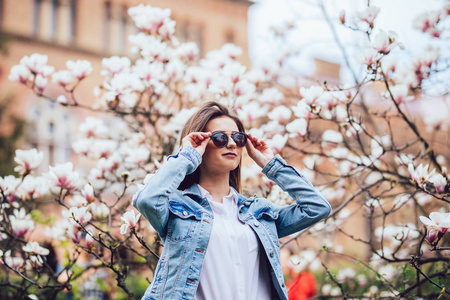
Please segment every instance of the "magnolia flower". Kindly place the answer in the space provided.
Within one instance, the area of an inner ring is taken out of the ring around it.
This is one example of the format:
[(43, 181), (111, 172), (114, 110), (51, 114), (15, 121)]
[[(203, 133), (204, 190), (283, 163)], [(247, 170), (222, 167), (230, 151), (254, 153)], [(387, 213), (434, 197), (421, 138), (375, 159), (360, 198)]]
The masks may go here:
[(434, 185), (437, 193), (438, 193), (442, 194), (446, 192), (447, 180), (448, 179), (441, 174), (437, 174), (430, 178), (430, 183), (431, 181)]
[(57, 98), (57, 102), (63, 105), (67, 105), (69, 103), (67, 99), (64, 95), (59, 95)]
[(131, 93), (135, 91), (140, 92), (144, 91), (145, 86), (141, 79), (139, 78), (138, 74), (132, 73), (126, 73), (122, 72), (117, 74), (110, 80), (105, 82), (104, 85), (106, 92), (104, 96), (107, 101), (112, 101), (116, 99), (116, 97), (120, 97), (121, 95), (125, 95)]
[(19, 166), (14, 167), (14, 170), (22, 175), (27, 174), (32, 170), (38, 167), (42, 161), (43, 159), (43, 152), (39, 151), (38, 153), (37, 149), (33, 148), (34, 149), (26, 150), (21, 150), (19, 149), (15, 151), (16, 155), (14, 159), (15, 162), (19, 164)]
[(300, 93), (303, 97), (303, 100), (305, 100), (306, 104), (311, 105), (315, 103), (317, 99), (319, 99), (322, 95), (324, 91), (322, 87), (318, 86), (313, 86), (309, 88), (301, 87), (300, 89)]
[(63, 71), (55, 72), (52, 76), (52, 81), (57, 84), (61, 85), (63, 87), (75, 81), (75, 77), (73, 73), (68, 70), (61, 70)]
[(386, 34), (382, 29), (374, 38), (372, 42), (372, 43), (368, 45), (373, 48), (382, 54), (388, 54), (394, 47), (398, 45), (401, 48), (403, 48), (403, 44), (397, 42), (397, 34), (394, 32), (390, 31)]
[(32, 253), (38, 255), (43, 255), (45, 256), (49, 254), (49, 250), (45, 248), (40, 246), (38, 242), (31, 241), (26, 244), (26, 245), (21, 248), (26, 252)]
[(80, 195), (75, 195), (67, 201), (68, 205), (72, 207), (77, 207), (86, 206), (88, 204), (86, 199)]
[(54, 167), (50, 166), (50, 171), (46, 175), (49, 179), (52, 186), (57, 187), (64, 189), (70, 190), (75, 188), (78, 181), (79, 176), (77, 172), (73, 171), (73, 165), (70, 161), (66, 163), (60, 164), (55, 165)]
[(322, 143), (325, 144), (338, 144), (342, 142), (343, 141), (343, 137), (341, 133), (340, 132), (329, 129), (325, 131), (324, 132), (322, 135)]
[(71, 225), (67, 226), (69, 224), (60, 220), (54, 227), (46, 227), (45, 234), (45, 236), (55, 240), (59, 240), (61, 241), (66, 240), (66, 236), (65, 235), (68, 227), (71, 227)]
[(263, 103), (267, 103), (274, 104), (279, 103), (284, 97), (283, 93), (282, 93), (275, 87), (271, 87), (273, 88), (267, 88), (263, 90), (263, 91), (258, 97), (259, 102)]
[(164, 9), (151, 7), (150, 5), (145, 5), (141, 4), (138, 6), (132, 7), (128, 9), (128, 13), (135, 23), (136, 26), (144, 32), (149, 33), (156, 36), (160, 36), (164, 38), (170, 38), (175, 31), (175, 22), (170, 19), (171, 11), (170, 9)]
[(235, 84), (242, 80), (246, 69), (246, 67), (241, 65), (240, 63), (234, 62), (236, 63), (231, 63), (226, 65), (223, 69), (222, 72), (223, 72), (223, 76), (229, 77), (231, 81)]
[(286, 125), (286, 129), (290, 134), (291, 132), (291, 137), (303, 136), (306, 135), (307, 131), (307, 121), (303, 118), (299, 118), (290, 123)]
[(429, 174), (428, 172), (429, 166), (428, 164), (424, 166), (421, 163), (415, 170), (412, 163), (408, 164), (408, 168), (412, 182), (417, 184), (420, 187), (425, 189), (427, 184), (435, 173), (435, 169), (433, 169)]
[(83, 206), (78, 208), (76, 207), (71, 207), (70, 210), (64, 210), (62, 211), (62, 215), (71, 222), (74, 227), (80, 227), (80, 224), (84, 226), (85, 225), (90, 221), (92, 217), (91, 213), (87, 211), (90, 207)]
[(125, 161), (130, 163), (134, 165), (139, 165), (143, 163), (147, 162), (148, 158), (149, 158), (150, 152), (146, 147), (143, 146), (128, 150), (127, 155), (128, 155), (125, 160)]
[(109, 131), (108, 127), (107, 127), (101, 119), (93, 117), (87, 117), (84, 122), (80, 124), (79, 129), (79, 131), (84, 137), (89, 138), (103, 138), (107, 136)]
[(8, 176), (3, 177), (5, 178), (0, 177), (0, 188), (5, 195), (6, 196), (14, 194), (18, 185), (21, 183), (21, 179), (19, 178), (17, 178), (12, 175), (8, 175)]
[(290, 118), (292, 114), (292, 111), (288, 108), (285, 106), (281, 106), (283, 105), (279, 106), (278, 106), (269, 113), (268, 116), (271, 120), (275, 120), (279, 123), (281, 124), (287, 122)]
[(109, 58), (103, 58), (102, 61), (102, 65), (104, 69), (104, 70), (101, 71), (101, 75), (112, 78), (115, 75), (124, 71), (128, 71), (131, 64), (131, 60), (127, 57), (123, 57), (113, 56)]
[(339, 21), (343, 24), (345, 24), (346, 20), (346, 15), (345, 10), (341, 10), (341, 11), (339, 15)]
[(409, 87), (406, 85), (396, 85), (390, 87), (390, 94), (388, 90), (384, 95), (387, 98), (391, 98), (391, 94), (394, 101), (400, 104), (414, 99), (414, 96), (408, 96), (409, 91)]
[(90, 184), (86, 184), (81, 191), (82, 196), (86, 199), (87, 202), (91, 202), (95, 200), (94, 190), (92, 186)]
[(299, 101), (296, 106), (291, 106), (292, 111), (293, 111), (295, 116), (299, 118), (303, 118), (308, 119), (312, 117), (311, 107), (303, 101)]
[(47, 65), (48, 57), (47, 55), (42, 55), (35, 53), (30, 56), (26, 56), (24, 57), (20, 60), (20, 64), (21, 64), (28, 68), (32, 73), (37, 74), (38, 74), (42, 73)]
[(361, 21), (366, 22), (372, 29), (374, 26), (374, 21), (378, 14), (380, 10), (380, 8), (372, 6), (367, 7), (364, 11), (360, 12), (357, 13), (357, 16)]
[(368, 69), (369, 68), (373, 65), (375, 65), (378, 63), (382, 56), (382, 54), (375, 49), (371, 48), (365, 48), (367, 49), (363, 49), (362, 53), (359, 58), (359, 62), (362, 64), (367, 65)]
[(134, 210), (130, 210), (132, 211), (127, 211), (121, 218), (124, 222), (121, 227), (120, 230), (121, 234), (125, 235), (128, 231), (128, 228), (131, 228), (130, 229), (135, 227), (141, 215), (139, 212), (136, 216)]
[(9, 266), (14, 269), (17, 269), (23, 265), (24, 261), (22, 257), (11, 257), (11, 250), (9, 250), (5, 252), (3, 256), (5, 263)]
[(72, 241), (73, 243), (78, 244), (81, 242), (82, 237), (82, 233), (79, 229), (78, 227), (72, 226), (68, 229), (67, 233), (69, 237)]
[(224, 55), (232, 59), (236, 59), (237, 57), (241, 56), (243, 52), (242, 49), (234, 44), (230, 43), (227, 43), (223, 45), (220, 50)]
[(176, 54), (180, 60), (193, 60), (197, 58), (199, 54), (199, 49), (196, 43), (192, 42), (187, 42), (189, 43), (184, 43), (177, 47), (176, 52)]
[(272, 139), (268, 140), (267, 139), (267, 143), (272, 150), (277, 153), (281, 153), (283, 150), (288, 139), (288, 135), (286, 135), (276, 134)]
[(25, 84), (32, 81), (33, 79), (33, 75), (30, 70), (30, 69), (25, 66), (21, 64), (12, 67), (9, 76), (9, 80), (18, 82), (24, 84)]
[(249, 103), (244, 105), (237, 111), (240, 119), (244, 121), (244, 122), (248, 122), (250, 123), (259, 118), (266, 115), (268, 110), (268, 106), (265, 106), (261, 107), (258, 102), (251, 102)]
[(110, 210), (106, 204), (104, 203), (99, 204), (93, 203), (90, 205), (92, 213), (95, 217), (102, 219), (105, 218), (110, 214)]
[(34, 82), (35, 86), (40, 94), (41, 93), (45, 90), (45, 89), (47, 85), (48, 81), (48, 79), (47, 78), (40, 75), (37, 75)]
[(419, 217), (420, 221), (427, 226), (427, 240), (432, 244), (437, 240), (435, 239), (440, 239), (447, 231), (450, 227), (450, 213), (431, 212), (429, 218), (422, 216)]
[(48, 192), (48, 182), (43, 176), (36, 177), (30, 176), (32, 175), (27, 175), (23, 181), (17, 189), (16, 194), (24, 200), (30, 200), (28, 199), (38, 198), (44, 195)]
[(14, 215), (10, 215), (9, 217), (14, 235), (18, 237), (23, 237), (25, 234), (34, 229), (34, 223), (31, 219), (31, 216), (28, 214), (26, 214), (25, 208), (22, 207), (20, 210), (16, 209), (14, 209)]
[(78, 60), (75, 62), (71, 60), (70, 60), (66, 62), (67, 69), (73, 74), (73, 76), (79, 80), (83, 79), (85, 77), (91, 73), (93, 69), (90, 62), (86, 60)]

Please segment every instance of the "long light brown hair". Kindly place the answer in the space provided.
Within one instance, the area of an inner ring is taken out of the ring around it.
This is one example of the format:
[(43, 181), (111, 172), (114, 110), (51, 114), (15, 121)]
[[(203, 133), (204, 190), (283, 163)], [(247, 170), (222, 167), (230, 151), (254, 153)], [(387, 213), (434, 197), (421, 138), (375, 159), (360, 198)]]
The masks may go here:
[[(219, 103), (211, 101), (202, 105), (194, 115), (192, 115), (186, 123), (181, 133), (180, 143), (185, 136), (192, 132), (204, 132), (208, 122), (216, 118), (225, 116), (231, 118), (236, 124), (240, 132), (245, 132), (244, 126), (240, 120), (235, 114), (231, 113), (227, 107)], [(200, 172), (200, 168), (197, 168), (194, 172), (186, 176), (178, 188), (180, 191), (190, 187), (193, 184), (199, 182)], [(235, 170), (230, 171), (229, 183), (236, 191), (240, 192), (241, 165), (241, 161)]]

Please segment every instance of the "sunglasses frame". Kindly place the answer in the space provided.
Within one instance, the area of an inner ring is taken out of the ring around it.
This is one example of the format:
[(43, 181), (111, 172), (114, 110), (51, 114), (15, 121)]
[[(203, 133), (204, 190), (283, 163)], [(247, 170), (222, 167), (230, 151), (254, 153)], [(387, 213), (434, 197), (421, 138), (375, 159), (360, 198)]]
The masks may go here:
[[(211, 139), (215, 146), (219, 148), (223, 148), (227, 146), (230, 138), (228, 134), (224, 131), (216, 131), (212, 133), (211, 138)], [(244, 148), (247, 143), (248, 139), (248, 135), (242, 132), (236, 131), (231, 133), (231, 137), (235, 143), (237, 147)], [(227, 139), (225, 145), (221, 146), (217, 145), (213, 136), (219, 133), (224, 133)], [(238, 144), (234, 138), (234, 136), (237, 134), (241, 134), (245, 136), (245, 141), (244, 145), (240, 146)]]

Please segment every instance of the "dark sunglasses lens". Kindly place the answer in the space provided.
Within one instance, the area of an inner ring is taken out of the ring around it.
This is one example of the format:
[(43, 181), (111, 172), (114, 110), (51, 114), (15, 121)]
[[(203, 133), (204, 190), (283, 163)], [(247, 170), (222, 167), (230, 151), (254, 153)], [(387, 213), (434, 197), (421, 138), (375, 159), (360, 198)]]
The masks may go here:
[(247, 139), (247, 135), (243, 133), (239, 132), (235, 132), (237, 133), (233, 133), (232, 137), (234, 141), (238, 147), (244, 147), (246, 145)]
[(221, 148), (226, 146), (228, 142), (228, 137), (225, 133), (221, 132), (215, 132), (211, 137), (211, 138), (213, 142), (217, 147)]

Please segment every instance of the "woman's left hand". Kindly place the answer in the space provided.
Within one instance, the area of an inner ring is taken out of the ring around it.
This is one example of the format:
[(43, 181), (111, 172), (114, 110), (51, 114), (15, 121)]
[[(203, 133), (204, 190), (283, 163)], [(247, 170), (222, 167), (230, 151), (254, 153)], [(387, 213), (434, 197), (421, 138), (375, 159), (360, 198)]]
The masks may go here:
[(264, 168), (266, 165), (274, 156), (273, 152), (264, 140), (253, 137), (250, 133), (248, 136), (248, 141), (246, 145), (246, 148), (249, 155), (261, 168)]

